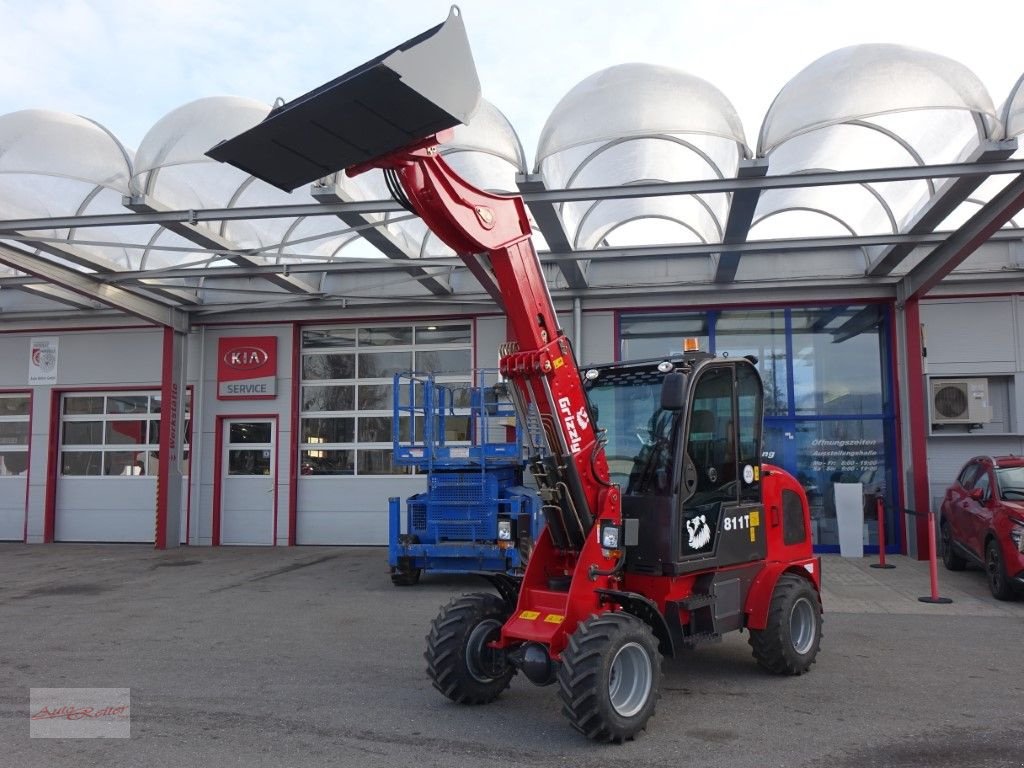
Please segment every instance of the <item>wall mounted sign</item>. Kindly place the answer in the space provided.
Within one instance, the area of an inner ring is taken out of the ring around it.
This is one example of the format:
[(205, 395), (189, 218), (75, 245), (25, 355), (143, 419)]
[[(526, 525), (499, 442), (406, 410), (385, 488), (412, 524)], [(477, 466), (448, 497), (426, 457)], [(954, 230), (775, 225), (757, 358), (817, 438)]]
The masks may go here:
[(218, 340), (218, 364), (217, 368), (218, 400), (273, 399), (276, 395), (277, 357), (277, 336), (254, 336), (250, 337), (223, 337)]
[(58, 352), (58, 337), (39, 337), (30, 339), (30, 348), (28, 382), (31, 385), (49, 385), (57, 383)]

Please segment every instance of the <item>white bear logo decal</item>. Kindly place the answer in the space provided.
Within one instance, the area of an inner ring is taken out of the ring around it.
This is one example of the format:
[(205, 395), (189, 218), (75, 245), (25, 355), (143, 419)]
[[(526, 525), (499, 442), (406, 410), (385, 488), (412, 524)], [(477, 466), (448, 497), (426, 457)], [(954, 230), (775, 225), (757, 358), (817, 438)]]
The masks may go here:
[(707, 545), (711, 537), (711, 531), (704, 515), (700, 515), (686, 522), (686, 526), (689, 538), (688, 544), (690, 548), (695, 550), (700, 549)]

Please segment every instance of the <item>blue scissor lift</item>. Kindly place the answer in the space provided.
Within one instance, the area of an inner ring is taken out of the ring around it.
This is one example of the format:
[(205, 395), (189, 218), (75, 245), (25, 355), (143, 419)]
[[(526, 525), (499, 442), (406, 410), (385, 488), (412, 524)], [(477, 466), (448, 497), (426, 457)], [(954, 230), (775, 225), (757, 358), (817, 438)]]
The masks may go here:
[(514, 573), (521, 570), (541, 524), (540, 501), (535, 491), (523, 485), (523, 430), (501, 384), (485, 386), (484, 381), (495, 372), (481, 371), (474, 374), (474, 385), (438, 383), (432, 374), (396, 373), (393, 390), (393, 440), (395, 465), (413, 467), (426, 475), (427, 490), (407, 498), (403, 526), (400, 496), (389, 498), (389, 562), (393, 584), (400, 586), (416, 585), (423, 570), (438, 573), (495, 572)]

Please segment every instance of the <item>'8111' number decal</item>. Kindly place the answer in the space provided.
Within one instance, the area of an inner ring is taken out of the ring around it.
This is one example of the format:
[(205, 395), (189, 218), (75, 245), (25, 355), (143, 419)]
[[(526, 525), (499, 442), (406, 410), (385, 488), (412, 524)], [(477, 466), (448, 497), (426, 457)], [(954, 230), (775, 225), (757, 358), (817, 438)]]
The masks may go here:
[(755, 538), (755, 530), (760, 524), (760, 514), (758, 509), (745, 514), (723, 517), (722, 522), (723, 530), (727, 532), (731, 531), (750, 530), (751, 538), (753, 542)]
[(723, 528), (725, 531), (740, 530), (746, 529), (750, 527), (750, 514), (744, 514), (737, 516), (727, 516), (723, 518)]

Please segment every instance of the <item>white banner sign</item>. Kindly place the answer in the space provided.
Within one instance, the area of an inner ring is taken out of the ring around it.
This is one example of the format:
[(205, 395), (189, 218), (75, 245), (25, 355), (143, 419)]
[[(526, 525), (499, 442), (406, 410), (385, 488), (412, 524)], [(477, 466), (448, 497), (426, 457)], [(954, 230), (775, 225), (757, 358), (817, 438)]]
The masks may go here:
[(30, 353), (28, 383), (32, 385), (45, 385), (57, 383), (58, 348), (58, 337), (46, 337), (44, 338), (32, 338), (30, 342)]

